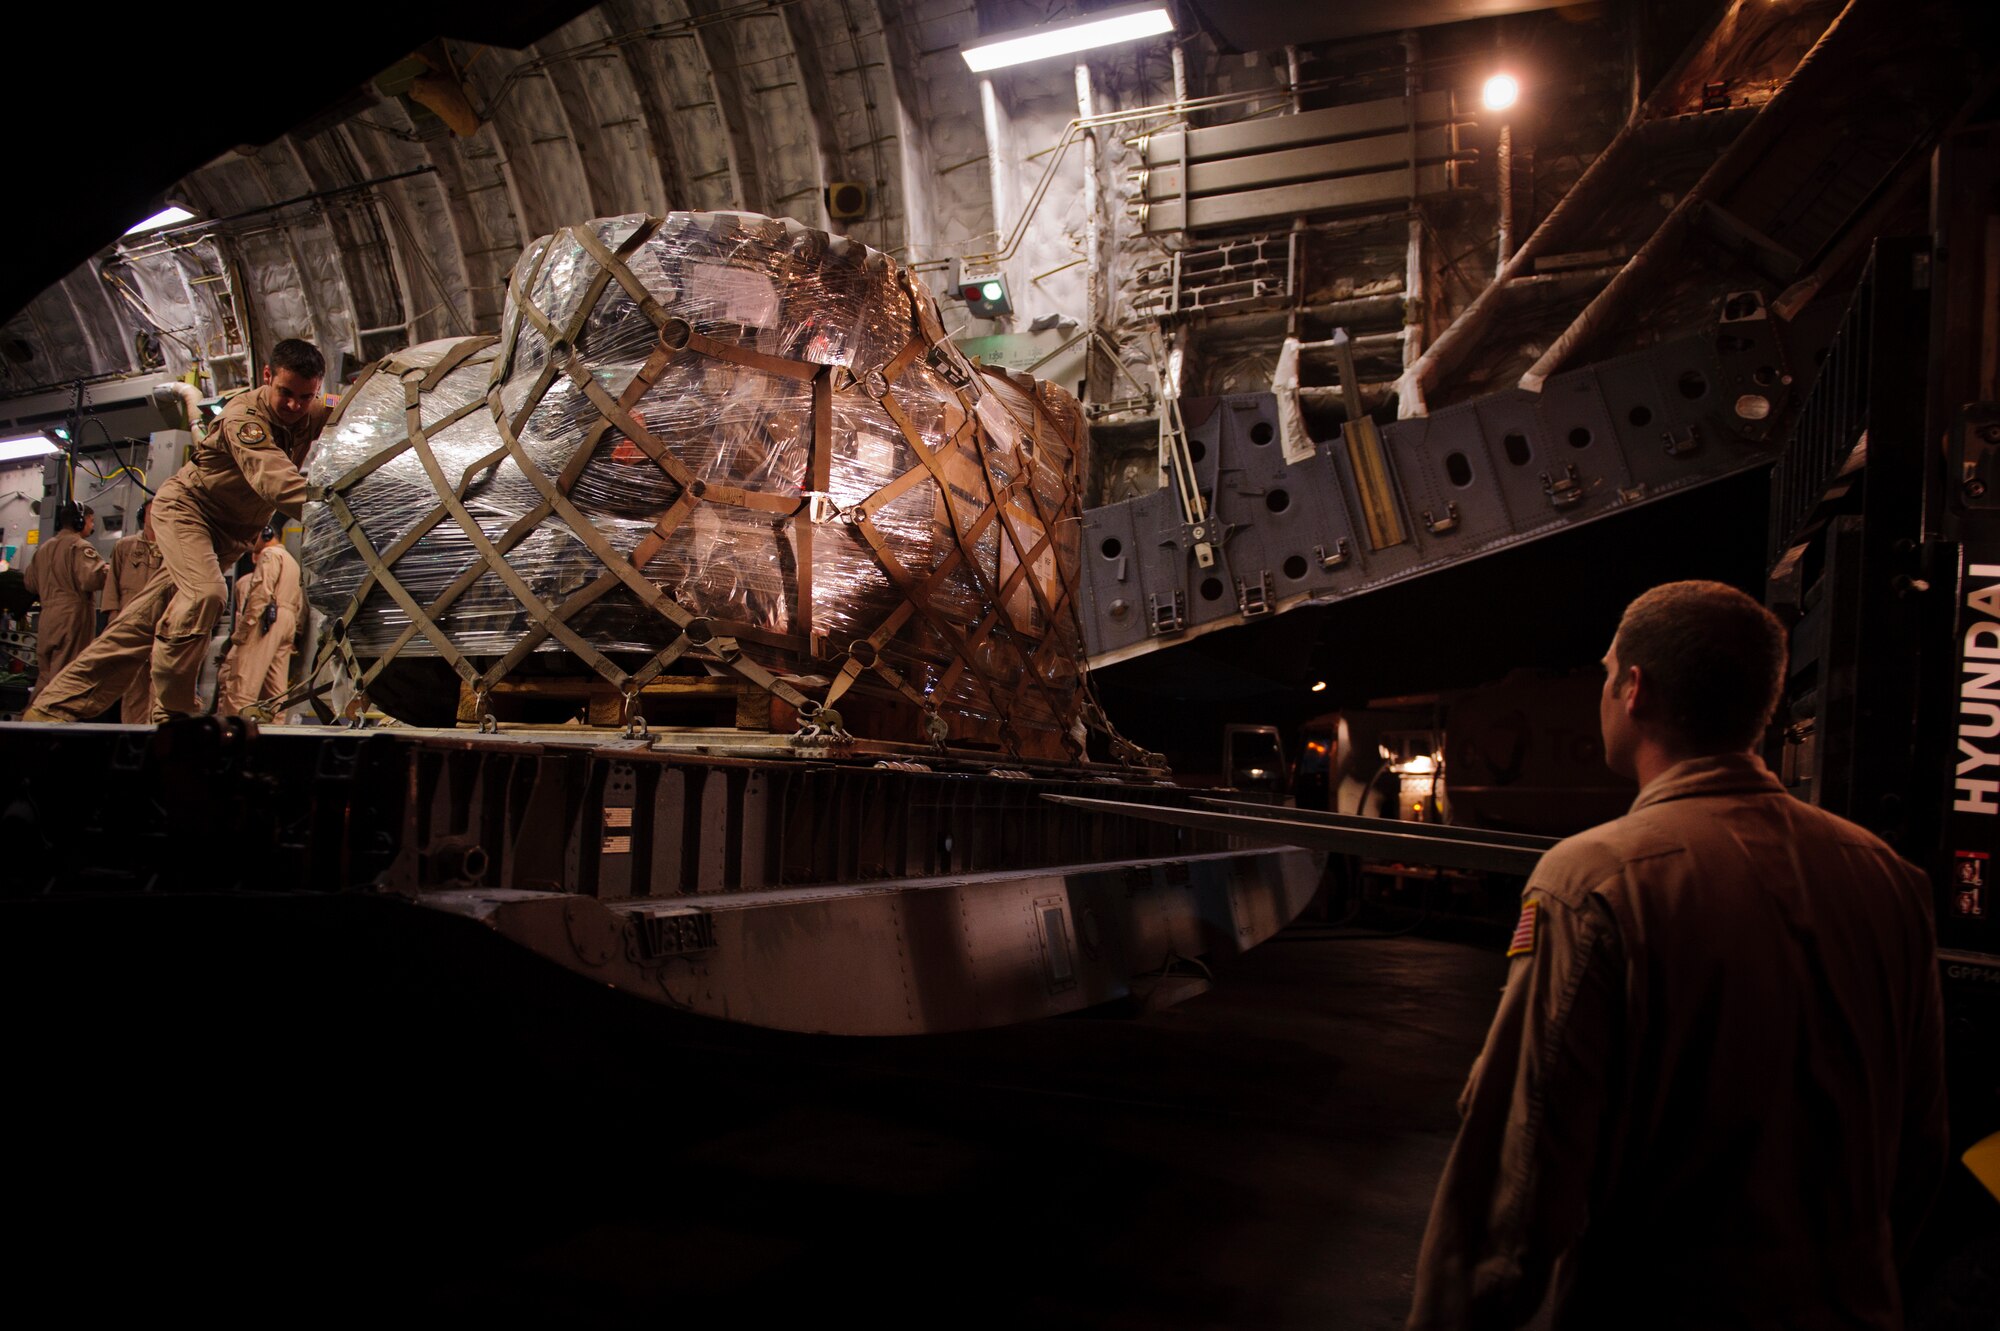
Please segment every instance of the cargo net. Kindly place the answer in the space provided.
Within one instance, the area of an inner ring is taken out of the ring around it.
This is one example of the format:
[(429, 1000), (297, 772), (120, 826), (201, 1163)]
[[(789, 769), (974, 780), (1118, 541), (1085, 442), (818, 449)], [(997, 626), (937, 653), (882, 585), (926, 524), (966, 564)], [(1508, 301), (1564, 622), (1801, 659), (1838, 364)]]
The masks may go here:
[(364, 693), (404, 658), (441, 658), (478, 700), (516, 672), (590, 669), (631, 700), (662, 672), (734, 674), (772, 696), (777, 723), (830, 734), (988, 745), (1022, 757), (1080, 755), (1088, 724), (1109, 731), (1083, 680), (1077, 581), (1085, 429), (1076, 399), (1053, 385), (971, 364), (946, 338), (929, 291), (877, 250), (787, 221), (734, 212), (603, 219), (567, 228), (528, 247), (511, 279), (501, 335), (422, 343), (372, 365), (346, 397), (307, 467), (313, 493), (303, 547), (313, 604), (331, 619), (318, 666), (335, 661)]

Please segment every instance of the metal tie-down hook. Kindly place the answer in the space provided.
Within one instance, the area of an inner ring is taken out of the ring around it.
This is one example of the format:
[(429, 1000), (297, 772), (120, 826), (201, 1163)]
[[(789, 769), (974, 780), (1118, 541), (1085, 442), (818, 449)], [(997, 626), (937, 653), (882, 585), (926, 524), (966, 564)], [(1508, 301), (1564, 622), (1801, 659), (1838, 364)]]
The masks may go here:
[(926, 737), (933, 747), (940, 753), (945, 752), (950, 734), (950, 727), (936, 707), (932, 706), (925, 709), (923, 716), (923, 726)]
[(649, 736), (649, 727), (638, 705), (638, 690), (628, 685), (622, 690), (621, 717), (623, 725), (623, 739), (641, 739)]
[(808, 738), (852, 739), (851, 735), (844, 729), (843, 719), (838, 711), (808, 699), (800, 703), (795, 710), (801, 721), (795, 737)]

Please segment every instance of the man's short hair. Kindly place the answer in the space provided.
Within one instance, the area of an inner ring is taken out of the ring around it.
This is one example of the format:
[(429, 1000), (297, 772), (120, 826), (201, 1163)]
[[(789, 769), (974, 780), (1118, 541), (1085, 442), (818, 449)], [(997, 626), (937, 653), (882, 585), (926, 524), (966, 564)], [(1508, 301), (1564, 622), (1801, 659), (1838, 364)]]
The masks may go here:
[(1711, 581), (1681, 581), (1662, 585), (1645, 592), (1627, 607), (1616, 634), (1615, 653), (1619, 668), (1639, 667), (1648, 692), (1659, 702), (1661, 722), (1682, 747), (1696, 754), (1742, 751), (1758, 745), (1782, 691), (1787, 655), (1787, 633), (1780, 621), (1760, 603), (1737, 588)]
[(94, 508), (86, 505), (82, 506), (72, 503), (66, 502), (58, 505), (55, 516), (55, 526), (58, 531), (68, 530), (80, 532), (84, 529), (86, 515), (94, 514)]
[(272, 370), (286, 370), (308, 379), (321, 379), (325, 371), (324, 357), (314, 345), (301, 339), (285, 339), (275, 344), (266, 362)]
[(141, 504), (137, 511), (136, 518), (141, 529), (142, 529), (150, 508), (151, 501), (149, 500)]

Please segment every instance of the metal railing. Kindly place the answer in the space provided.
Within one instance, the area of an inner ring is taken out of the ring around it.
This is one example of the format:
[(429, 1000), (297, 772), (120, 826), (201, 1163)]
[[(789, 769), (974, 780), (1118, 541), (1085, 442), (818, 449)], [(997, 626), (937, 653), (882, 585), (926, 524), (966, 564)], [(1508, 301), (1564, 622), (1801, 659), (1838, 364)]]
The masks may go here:
[(1857, 447), (1865, 450), (1874, 328), (1876, 269), (1872, 259), (1861, 279), (1794, 424), (1772, 476), (1768, 560), (1772, 566), (1796, 542), (1833, 481), (1854, 460)]

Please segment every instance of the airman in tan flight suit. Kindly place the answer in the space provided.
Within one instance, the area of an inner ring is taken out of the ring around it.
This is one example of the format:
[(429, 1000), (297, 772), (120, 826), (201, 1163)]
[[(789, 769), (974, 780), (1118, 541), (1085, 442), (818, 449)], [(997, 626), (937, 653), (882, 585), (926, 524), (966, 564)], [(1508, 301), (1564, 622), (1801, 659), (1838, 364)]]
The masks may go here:
[(260, 387), (230, 399), (213, 425), (199, 439), (188, 462), (160, 488), (150, 509), (163, 567), (125, 607), (100, 638), (42, 691), (23, 719), (30, 721), (74, 721), (97, 715), (118, 700), (150, 659), (154, 697), (152, 721), (199, 712), (196, 688), (205, 644), (227, 600), (222, 565), (245, 552), (277, 511), (296, 521), (302, 516), (308, 486), (299, 466), (331, 413), (319, 396), (325, 362), (310, 343), (290, 338), (274, 347)]
[(278, 528), (266, 528), (259, 538), (253, 571), (237, 580), (234, 622), (228, 655), (218, 674), (219, 715), (237, 715), (261, 700), (277, 696), (288, 687), (294, 635), (305, 611), (299, 564), (280, 541)]
[(95, 633), (94, 595), (105, 583), (110, 568), (87, 538), (95, 527), (94, 509), (63, 503), (57, 512), (57, 533), (29, 564), (24, 576), (27, 589), (41, 599), (41, 609), (36, 633), (37, 685), (31, 697), (39, 700), (59, 673), (89, 646)]
[[(136, 598), (163, 565), (157, 545), (153, 539), (150, 505), (141, 507), (142, 531), (123, 537), (114, 545), (110, 563), (110, 575), (105, 585), (101, 602), (102, 609), (115, 618), (127, 602)], [(150, 721), (153, 699), (150, 669), (134, 671), (132, 683), (123, 696), (120, 706), (120, 720), (127, 724), (146, 724)]]
[(1629, 606), (1608, 653), (1600, 716), (1608, 765), (1642, 785), (1629, 814), (1557, 844), (1528, 881), (1500, 1007), (1459, 1105), (1465, 1118), (1440, 1183), (1416, 1272), (1411, 1331), (1478, 1331), (1525, 1326), (1547, 1300), (1554, 1330), (1709, 1331), (1713, 1328), (1902, 1328), (1898, 1268), (1947, 1166), (1941, 1007), (1929, 878), (1866, 830), (1790, 796), (1756, 755), (1785, 677), (1786, 631), (1756, 600), (1719, 583), (1683, 582), (1652, 589)]

